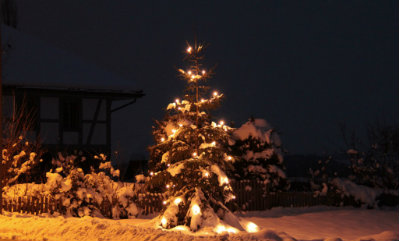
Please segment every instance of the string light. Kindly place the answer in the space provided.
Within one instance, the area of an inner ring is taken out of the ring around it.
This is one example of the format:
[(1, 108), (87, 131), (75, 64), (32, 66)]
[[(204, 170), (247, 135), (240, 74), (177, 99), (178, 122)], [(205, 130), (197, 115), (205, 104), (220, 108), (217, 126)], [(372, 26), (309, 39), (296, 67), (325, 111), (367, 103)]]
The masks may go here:
[(178, 103), (181, 101), (179, 99), (175, 99), (175, 102)]
[(226, 232), (226, 229), (224, 225), (219, 224), (216, 228), (215, 231), (218, 233)]
[(161, 139), (161, 142), (164, 142), (165, 140), (165, 138), (163, 136)]
[(201, 99), (201, 102), (205, 102), (205, 100), (203, 99)]
[(215, 232), (219, 234), (222, 233), (226, 232), (231, 233), (236, 233), (239, 231), (235, 228), (231, 227), (226, 228), (224, 225), (220, 224), (215, 228)]
[(180, 128), (181, 127), (184, 125), (180, 123), (178, 124)]
[(190, 45), (187, 49), (187, 52), (190, 53), (191, 53), (192, 49), (192, 47)]
[(167, 219), (164, 217), (162, 217), (161, 222), (162, 226), (165, 227), (166, 227), (167, 223)]
[(221, 185), (226, 184), (230, 183), (229, 182), (229, 179), (226, 177), (221, 177), (220, 180)]
[(205, 177), (209, 177), (209, 173), (207, 172), (205, 172), (204, 175)]
[(210, 144), (213, 146), (216, 146), (216, 141), (214, 141)]
[(218, 123), (222, 126), (224, 125), (224, 121), (222, 120)]
[(154, 174), (151, 170), (150, 175), (151, 176), (155, 175)]
[(174, 203), (177, 207), (181, 201), (182, 203), (182, 199), (179, 197), (177, 197), (174, 201)]
[(168, 203), (165, 201), (163, 201), (163, 205), (166, 205)]
[(167, 183), (166, 188), (169, 188), (171, 186), (168, 184)]
[(227, 157), (228, 160), (232, 160), (232, 157), (230, 156)]
[(193, 73), (190, 71), (187, 72), (189, 76), (190, 75)]
[(203, 76), (206, 72), (205, 70), (202, 70), (202, 71)]
[(172, 133), (174, 134), (178, 131), (176, 129), (172, 129)]
[(197, 157), (197, 152), (195, 152), (191, 155), (194, 157)]
[(213, 93), (214, 96), (217, 96), (218, 94), (217, 90), (216, 92), (215, 90)]
[(228, 227), (227, 230), (227, 232), (232, 233), (237, 233), (238, 231), (238, 230), (232, 227)]
[(248, 222), (246, 226), (246, 231), (250, 233), (258, 232), (259, 230), (258, 226), (254, 223), (252, 222)]
[(195, 203), (192, 207), (192, 211), (193, 215), (197, 215), (201, 213), (201, 211), (200, 207), (196, 204)]

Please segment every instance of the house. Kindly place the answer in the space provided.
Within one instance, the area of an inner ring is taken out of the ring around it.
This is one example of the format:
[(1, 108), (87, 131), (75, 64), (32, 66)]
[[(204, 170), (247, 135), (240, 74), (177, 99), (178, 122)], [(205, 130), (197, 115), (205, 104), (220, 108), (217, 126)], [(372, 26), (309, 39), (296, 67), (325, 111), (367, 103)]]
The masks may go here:
[(68, 151), (76, 149), (111, 154), (112, 113), (129, 106), (145, 95), (143, 91), (136, 88), (132, 82), (120, 78), (109, 72), (87, 63), (70, 53), (44, 43), (39, 40), (12, 28), (2, 25), (3, 46), (11, 46), (11, 48), (5, 48), (5, 55), (3, 55), (3, 115), (6, 120), (13, 120), (15, 114), (22, 110), (30, 113), (31, 118), (29, 132), (29, 136), (37, 137), (42, 141), (42, 145), (52, 151)]

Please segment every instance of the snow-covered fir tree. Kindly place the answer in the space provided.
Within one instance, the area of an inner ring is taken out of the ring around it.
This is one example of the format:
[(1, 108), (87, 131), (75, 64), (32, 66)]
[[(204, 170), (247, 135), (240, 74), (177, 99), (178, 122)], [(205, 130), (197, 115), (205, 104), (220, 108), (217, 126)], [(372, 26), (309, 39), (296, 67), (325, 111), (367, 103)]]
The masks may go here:
[(283, 164), (283, 159), (281, 147), (281, 142), (279, 137), (275, 130), (263, 119), (257, 119), (251, 118), (251, 119), (238, 128), (234, 130), (229, 144), (233, 155), (237, 157), (234, 163), (234, 173), (230, 176), (233, 176), (235, 180), (240, 181), (255, 180), (265, 184), (265, 193), (286, 190), (288, 187), (288, 182), (285, 173), (285, 167)]
[(183, 98), (177, 99), (168, 105), (165, 118), (161, 121), (157, 121), (153, 129), (153, 133), (156, 144), (150, 147), (150, 179), (147, 184), (149, 191), (164, 192), (167, 198), (164, 202), (165, 206), (159, 217), (160, 227), (171, 228), (181, 225), (189, 227), (193, 232), (203, 228), (215, 228), (219, 230), (235, 231), (242, 228), (235, 217), (225, 205), (235, 198), (225, 171), (232, 167), (232, 162), (233, 157), (229, 155), (226, 148), (229, 137), (230, 128), (222, 121), (218, 123), (212, 122), (208, 111), (218, 106), (223, 95), (217, 91), (213, 91), (205, 84), (213, 74), (211, 70), (207, 69), (203, 66), (204, 44), (195, 44), (187, 47), (185, 60), (187, 64), (184, 69), (179, 69), (180, 76), (188, 82)]

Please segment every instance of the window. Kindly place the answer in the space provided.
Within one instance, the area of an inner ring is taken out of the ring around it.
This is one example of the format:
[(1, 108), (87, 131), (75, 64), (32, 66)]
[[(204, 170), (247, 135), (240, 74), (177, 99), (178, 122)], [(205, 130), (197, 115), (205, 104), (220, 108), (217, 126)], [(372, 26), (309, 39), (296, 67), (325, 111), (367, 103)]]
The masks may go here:
[(16, 109), (12, 117), (13, 122), (18, 125), (18, 129), (21, 131), (30, 131), (37, 130), (39, 117), (39, 97), (34, 95), (30, 95), (25, 93), (23, 94), (16, 94)]
[(60, 115), (61, 125), (64, 131), (79, 131), (81, 128), (81, 99), (75, 98), (62, 98), (60, 102)]

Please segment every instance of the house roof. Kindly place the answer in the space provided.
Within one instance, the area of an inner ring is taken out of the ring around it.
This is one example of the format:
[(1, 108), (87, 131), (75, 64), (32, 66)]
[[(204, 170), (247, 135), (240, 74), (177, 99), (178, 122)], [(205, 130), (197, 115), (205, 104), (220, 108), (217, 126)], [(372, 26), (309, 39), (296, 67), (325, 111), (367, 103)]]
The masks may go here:
[(110, 100), (123, 100), (136, 99), (144, 96), (144, 94), (141, 90), (137, 91), (124, 91), (112, 90), (94, 89), (72, 88), (62, 88), (42, 86), (37, 86), (15, 85), (3, 85), (3, 93), (10, 95), (14, 92), (20, 92), (24, 93), (26, 91), (33, 95), (47, 97), (52, 97), (56, 96), (58, 97), (63, 96), (68, 97), (72, 96), (76, 96), (88, 98), (106, 98)]
[(2, 36), (3, 46), (11, 45), (11, 48), (6, 48), (6, 54), (3, 55), (3, 84), (11, 86), (22, 86), (32, 88), (67, 90), (93, 92), (131, 93), (141, 93), (133, 81), (121, 78), (110, 72), (84, 61), (78, 57), (66, 51), (50, 45), (34, 37), (2, 24)]

